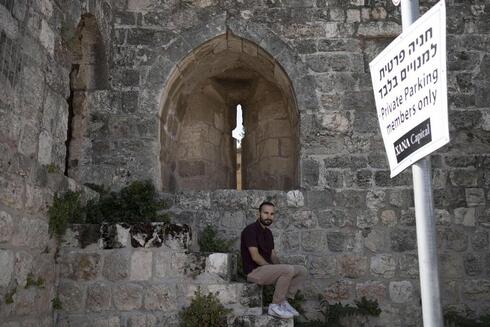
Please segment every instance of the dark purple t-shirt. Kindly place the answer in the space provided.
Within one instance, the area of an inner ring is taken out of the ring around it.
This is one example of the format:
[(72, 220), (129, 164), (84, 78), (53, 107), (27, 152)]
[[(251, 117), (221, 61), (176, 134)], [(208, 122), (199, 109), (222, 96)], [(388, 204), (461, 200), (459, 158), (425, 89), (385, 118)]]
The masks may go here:
[(248, 249), (250, 247), (254, 247), (258, 248), (259, 254), (268, 262), (272, 264), (271, 257), (272, 250), (274, 249), (274, 242), (272, 232), (267, 228), (262, 228), (258, 220), (256, 222), (249, 225), (242, 231), (241, 236), (241, 254), (243, 266), (244, 273), (247, 275), (258, 266), (253, 260)]

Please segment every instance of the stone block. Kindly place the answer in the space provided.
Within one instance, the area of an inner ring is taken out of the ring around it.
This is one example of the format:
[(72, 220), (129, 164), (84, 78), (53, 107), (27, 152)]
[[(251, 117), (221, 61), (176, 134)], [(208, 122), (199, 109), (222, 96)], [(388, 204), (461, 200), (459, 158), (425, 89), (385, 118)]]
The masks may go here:
[(109, 280), (114, 282), (119, 281), (126, 280), (129, 276), (130, 264), (129, 255), (126, 253), (117, 251), (113, 251), (104, 257), (104, 260), (102, 270), (102, 276)]
[(306, 206), (307, 206), (311, 209), (325, 209), (333, 205), (334, 196), (334, 192), (331, 190), (324, 190), (322, 191), (307, 191), (306, 194)]
[(327, 286), (324, 293), (324, 299), (332, 303), (334, 303), (349, 299), (351, 296), (353, 286), (353, 282), (346, 280), (339, 280)]
[(145, 299), (144, 302), (144, 307), (146, 310), (150, 310), (169, 311), (177, 309), (177, 303), (176, 290), (174, 285), (170, 284), (168, 285), (150, 285), (147, 287), (145, 287), (144, 294)]
[(357, 212), (357, 220), (356, 224), (358, 227), (363, 229), (368, 228), (373, 228), (378, 222), (378, 218), (376, 214), (376, 213), (371, 210), (361, 210)]
[(440, 253), (439, 256), (439, 271), (442, 278), (447, 279), (461, 278), (464, 273), (464, 267), (463, 258), (460, 254), (444, 253)]
[(77, 252), (65, 255), (61, 258), (61, 277), (68, 278), (74, 280), (93, 280), (97, 279), (99, 268), (100, 270), (101, 258), (100, 254), (93, 253), (75, 253)]
[(366, 208), (366, 199), (367, 193), (366, 191), (350, 190), (338, 190), (334, 196), (334, 203), (336, 206), (350, 208)]
[(288, 207), (298, 208), (299, 207), (303, 207), (304, 205), (304, 197), (302, 192), (298, 190), (293, 190), (288, 192), (287, 192), (286, 196), (287, 200), (287, 203)]
[(239, 211), (231, 212), (228, 211), (224, 212), (220, 221), (221, 226), (225, 227), (226, 228), (241, 229), (245, 227), (246, 223), (246, 219), (245, 214), (243, 211)]
[(294, 327), (294, 319), (279, 319), (265, 314), (263, 315), (247, 315), (236, 317), (233, 321), (229, 326), (237, 327), (242, 326), (268, 327)]
[(18, 285), (25, 285), (28, 274), (32, 272), (33, 264), (33, 256), (28, 252), (24, 251), (20, 251), (15, 254), (14, 277)]
[(0, 287), (5, 287), (5, 288), (9, 286), (14, 270), (14, 254), (13, 252), (9, 250), (5, 250), (1, 249), (0, 252)]
[(292, 214), (291, 221), (291, 222), (295, 227), (300, 228), (306, 228), (308, 229), (315, 228), (317, 224), (317, 218), (314, 212), (309, 210), (298, 210)]
[(155, 278), (161, 278), (178, 277), (182, 278), (190, 276), (195, 276), (205, 271), (206, 256), (195, 253), (193, 254), (161, 252), (157, 252), (155, 256)]
[(384, 302), (386, 298), (386, 286), (382, 282), (374, 281), (366, 281), (368, 282), (360, 283), (356, 284), (356, 290), (357, 298), (365, 297), (367, 299), (372, 300), (376, 300), (380, 303)]
[(41, 43), (46, 49), (50, 55), (54, 55), (55, 36), (53, 31), (47, 22), (47, 21), (43, 20), (42, 19), (40, 32), (39, 39)]
[(321, 228), (329, 228), (333, 226), (342, 227), (351, 226), (355, 226), (355, 223), (357, 214), (355, 210), (343, 209), (328, 209), (324, 210), (317, 211), (317, 215), (318, 223)]
[(304, 183), (311, 186), (317, 186), (319, 182), (319, 164), (317, 161), (313, 160), (304, 160), (302, 163), (302, 178)]
[(412, 229), (403, 229), (397, 228), (392, 230), (391, 235), (391, 248), (393, 251), (400, 252), (408, 251), (416, 249), (417, 245), (416, 238), (416, 231)]
[(0, 243), (4, 243), (9, 242), (11, 238), (15, 228), (14, 223), (12, 217), (8, 212), (4, 211), (0, 211)]
[(62, 306), (63, 311), (73, 313), (80, 312), (84, 309), (85, 299), (85, 286), (76, 282), (61, 280), (58, 287), (59, 296)]
[(158, 319), (154, 314), (148, 313), (133, 313), (128, 316), (127, 322), (127, 326), (130, 327), (154, 327), (158, 326)]
[(97, 282), (87, 286), (87, 291), (86, 304), (85, 306), (87, 311), (95, 312), (106, 311), (111, 309), (111, 288), (108, 284), (101, 282)]
[(153, 253), (149, 251), (137, 250), (132, 253), (131, 257), (130, 280), (137, 281), (150, 280), (152, 276), (152, 271)]
[(414, 278), (418, 278), (419, 276), (419, 271), (418, 258), (416, 254), (402, 254), (399, 258), (400, 272), (399, 272), (401, 277)]
[(304, 252), (313, 252), (318, 253), (325, 252), (327, 248), (327, 244), (325, 231), (321, 230), (312, 230), (308, 231), (301, 231), (301, 246)]
[(370, 271), (375, 275), (380, 276), (389, 279), (394, 277), (396, 271), (397, 265), (396, 260), (394, 256), (389, 254), (378, 254), (372, 257), (371, 256)]
[(112, 291), (113, 303), (116, 309), (126, 311), (133, 310), (137, 310), (142, 307), (143, 299), (143, 287), (137, 284), (118, 284), (114, 286)]
[(481, 188), (466, 188), (465, 191), (467, 207), (471, 207), (485, 205), (485, 194), (483, 189)]
[(402, 31), (400, 25), (394, 22), (382, 21), (372, 22), (363, 23), (359, 24), (359, 27), (357, 33), (359, 37), (371, 38), (380, 37), (393, 38), (398, 36)]
[(358, 278), (362, 277), (366, 275), (368, 269), (368, 265), (367, 258), (356, 255), (343, 255), (336, 258), (337, 263), (337, 270), (339, 275), (346, 278)]
[(376, 229), (372, 229), (368, 234), (363, 237), (365, 237), (364, 242), (364, 246), (371, 251), (376, 253), (381, 251), (386, 250), (386, 243), (387, 245), (386, 237), (386, 233), (383, 232)]
[(405, 303), (411, 300), (413, 291), (413, 287), (410, 281), (400, 281), (398, 282), (394, 281), (389, 283), (389, 292), (391, 300), (396, 303)]
[(196, 210), (209, 209), (211, 206), (211, 200), (209, 192), (186, 192), (178, 195), (176, 199), (176, 204), (182, 209)]
[(335, 261), (329, 256), (308, 256), (308, 270), (309, 274), (316, 278), (332, 278), (336, 277), (336, 266)]
[(462, 293), (464, 298), (468, 300), (477, 301), (490, 301), (490, 280), (484, 279), (475, 279), (473, 280), (465, 280), (463, 283)]
[(217, 275), (227, 281), (231, 280), (232, 272), (232, 258), (231, 254), (227, 253), (214, 253), (209, 255), (206, 259), (206, 263), (205, 272)]
[(475, 215), (476, 209), (474, 208), (456, 208), (454, 210), (455, 224), (457, 224), (469, 227), (474, 227), (475, 225), (476, 220)]
[(487, 231), (483, 230), (477, 230), (471, 234), (470, 238), (471, 244), (473, 249), (478, 250), (480, 250), (484, 249), (488, 246), (489, 242), (489, 234)]
[(394, 227), (397, 223), (398, 217), (398, 215), (396, 211), (392, 209), (385, 209), (387, 210), (382, 210), (380, 215), (381, 221), (384, 225), (386, 225), (390, 227)]
[(32, 248), (42, 248), (47, 245), (49, 239), (48, 226), (47, 222), (38, 218), (22, 218), (18, 224), (17, 229), (12, 239), (12, 243), (17, 246), (26, 246)]
[(333, 232), (327, 232), (327, 241), (328, 249), (333, 252), (341, 252), (346, 251), (348, 241), (351, 236), (347, 233), (343, 232), (337, 232), (331, 231)]
[(459, 229), (449, 228), (445, 230), (444, 231), (444, 238), (445, 238), (448, 249), (454, 250), (457, 251), (465, 251), (468, 247), (468, 237), (464, 231), (464, 230)]
[(464, 266), (466, 274), (466, 275), (471, 276), (477, 276), (481, 274), (484, 270), (484, 262), (485, 258), (480, 256), (478, 256), (472, 253), (466, 253), (464, 256)]

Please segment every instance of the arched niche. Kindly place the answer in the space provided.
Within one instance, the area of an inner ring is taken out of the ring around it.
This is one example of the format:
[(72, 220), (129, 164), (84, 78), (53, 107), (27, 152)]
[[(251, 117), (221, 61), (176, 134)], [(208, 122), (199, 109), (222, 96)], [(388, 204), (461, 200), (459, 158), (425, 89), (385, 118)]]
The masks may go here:
[(68, 128), (68, 137), (66, 143), (67, 152), (66, 156), (65, 175), (79, 181), (80, 179), (80, 168), (84, 161), (89, 159), (84, 154), (84, 150), (88, 141), (85, 136), (88, 124), (89, 115), (90, 113), (86, 103), (87, 95), (91, 92), (108, 89), (109, 88), (108, 75), (108, 66), (105, 46), (95, 17), (91, 14), (83, 14), (76, 29), (74, 37), (70, 39), (69, 46), (72, 51), (72, 69), (70, 75), (70, 96), (68, 100), (69, 107)]
[(245, 136), (242, 142), (242, 189), (267, 189), (284, 190), (298, 187), (299, 117), (294, 94), (289, 78), (276, 60), (255, 43), (238, 37), (228, 32), (202, 44), (181, 61), (170, 75), (161, 99), (160, 122), (160, 160), (163, 189), (167, 191), (230, 189), (236, 188), (236, 144), (231, 134), (236, 122), (236, 104), (242, 104)]

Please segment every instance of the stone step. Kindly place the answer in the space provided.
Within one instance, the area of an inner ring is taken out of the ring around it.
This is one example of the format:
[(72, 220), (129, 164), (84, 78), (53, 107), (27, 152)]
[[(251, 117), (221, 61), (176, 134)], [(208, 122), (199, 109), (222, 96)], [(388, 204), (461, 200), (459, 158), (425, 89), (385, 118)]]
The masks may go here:
[(266, 314), (260, 315), (245, 315), (237, 317), (232, 321), (230, 321), (228, 325), (231, 327), (294, 327), (294, 319), (281, 319), (270, 316)]

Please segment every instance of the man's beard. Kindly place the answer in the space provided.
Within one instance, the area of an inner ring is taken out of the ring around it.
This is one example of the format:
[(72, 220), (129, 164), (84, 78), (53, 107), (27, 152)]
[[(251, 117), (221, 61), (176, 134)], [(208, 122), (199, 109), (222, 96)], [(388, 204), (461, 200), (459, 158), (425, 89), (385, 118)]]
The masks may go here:
[(272, 224), (272, 220), (270, 219), (265, 219), (259, 218), (260, 221), (262, 225), (266, 226), (270, 226)]

